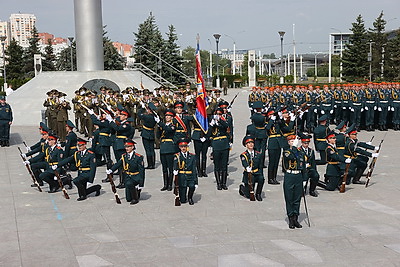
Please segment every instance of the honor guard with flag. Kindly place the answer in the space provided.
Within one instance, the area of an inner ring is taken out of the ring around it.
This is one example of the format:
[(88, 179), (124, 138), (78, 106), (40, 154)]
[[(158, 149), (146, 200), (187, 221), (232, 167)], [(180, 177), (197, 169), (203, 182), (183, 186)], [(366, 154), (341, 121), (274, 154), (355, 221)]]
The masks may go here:
[(111, 168), (106, 171), (107, 174), (111, 174), (118, 169), (122, 168), (122, 169), (125, 174), (125, 193), (127, 202), (130, 202), (131, 205), (137, 204), (139, 202), (141, 189), (144, 187), (145, 175), (145, 170), (144, 165), (143, 156), (135, 152), (135, 142), (128, 138), (125, 142), (125, 148), (126, 152), (121, 157)]
[(263, 186), (265, 181), (263, 173), (263, 163), (262, 154), (254, 149), (255, 145), (255, 138), (247, 134), (243, 139), (242, 144), (246, 147), (246, 151), (241, 154), (240, 157), (242, 163), (243, 169), (244, 167), (242, 182), (239, 187), (239, 194), (248, 198), (252, 198), (251, 194), (254, 194), (254, 189), (257, 183), (255, 191), (255, 197), (258, 201), (262, 201), (262, 195), (261, 197)]
[(81, 201), (86, 199), (89, 194), (96, 192), (95, 196), (100, 196), (101, 185), (95, 185), (87, 188), (87, 183), (93, 183), (94, 181), (97, 166), (94, 152), (86, 148), (87, 141), (79, 137), (77, 143), (78, 149), (74, 154), (58, 163), (58, 165), (51, 166), (53, 170), (54, 170), (69, 163), (75, 165), (78, 171), (78, 176), (72, 180), (76, 186), (78, 190), (79, 197), (76, 201)]
[(198, 185), (198, 179), (196, 167), (196, 156), (193, 154), (188, 152), (188, 140), (183, 138), (177, 141), (180, 152), (174, 155), (174, 175), (178, 180), (178, 186), (179, 198), (181, 203), (185, 203), (188, 201), (189, 205), (193, 205), (194, 203), (193, 197), (195, 190)]
[(178, 101), (174, 103), (174, 109), (176, 114), (174, 118), (174, 122), (176, 129), (174, 139), (174, 141), (178, 141), (182, 138), (186, 138), (190, 139), (191, 134), (190, 121), (192, 118), (192, 116), (185, 115), (183, 112), (184, 104), (184, 102), (180, 101)]

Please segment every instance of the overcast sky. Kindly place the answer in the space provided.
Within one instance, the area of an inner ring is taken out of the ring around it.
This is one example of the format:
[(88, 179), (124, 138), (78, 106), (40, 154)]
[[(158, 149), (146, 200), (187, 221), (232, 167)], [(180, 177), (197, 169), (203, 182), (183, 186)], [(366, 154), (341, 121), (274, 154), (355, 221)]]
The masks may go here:
[[(196, 34), (199, 33), (201, 38), (200, 45), (202, 49), (215, 49), (214, 33), (221, 33), (220, 48), (233, 48), (233, 38), (237, 49), (252, 49), (259, 50), (263, 53), (275, 53), (280, 56), (280, 40), (277, 32), (281, 30), (286, 32), (284, 40), (286, 53), (293, 51), (293, 23), (295, 25), (296, 53), (303, 53), (322, 51), (328, 51), (328, 40), (330, 32), (348, 32), (359, 13), (363, 16), (367, 28), (372, 27), (372, 23), (383, 9), (387, 22), (387, 30), (400, 28), (400, 0), (338, 0), (334, 1), (316, 0), (279, 0), (275, 1), (265, 0), (196, 0), (147, 0), (143, 1), (125, 0), (103, 0), (103, 24), (107, 25), (108, 36), (114, 41), (133, 44), (134, 40), (133, 32), (137, 31), (138, 25), (146, 19), (152, 10), (162, 33), (166, 33), (170, 24), (175, 25), (179, 39), (179, 45), (183, 48), (196, 45)], [(0, 21), (9, 20), (10, 14), (15, 13), (33, 13), (37, 18), (37, 25), (38, 31), (51, 33), (58, 37), (74, 36), (74, 25), (73, 0), (3, 0), (0, 12)]]

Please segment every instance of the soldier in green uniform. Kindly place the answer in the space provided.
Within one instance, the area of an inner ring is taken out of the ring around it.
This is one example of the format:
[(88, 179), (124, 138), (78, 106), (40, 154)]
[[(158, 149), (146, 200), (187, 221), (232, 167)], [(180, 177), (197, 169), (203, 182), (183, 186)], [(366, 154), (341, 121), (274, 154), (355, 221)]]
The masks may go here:
[(274, 184), (272, 185), (281, 184), (276, 180), (279, 162), (282, 146), (282, 140), (281, 125), (280, 120), (276, 116), (277, 112), (271, 109), (268, 113), (268, 121), (266, 127), (268, 135), (268, 159), (269, 157), (268, 166), (268, 184)]
[(314, 145), (315, 149), (319, 152), (320, 156), (320, 160), (316, 161), (317, 165), (322, 165), (326, 164), (326, 140), (325, 138), (330, 131), (329, 127), (327, 126), (327, 122), (328, 116), (325, 114), (318, 119), (319, 124), (318, 125), (314, 130)]
[(400, 128), (400, 98), (399, 100), (400, 92), (400, 84), (398, 83), (396, 83), (394, 88), (392, 88), (391, 93), (391, 101), (392, 99), (391, 107), (391, 111), (393, 111), (393, 117), (392, 121), (394, 126), (394, 130), (399, 132)]
[[(318, 195), (315, 190), (317, 185), (319, 181), (320, 176), (317, 170), (317, 168), (315, 158), (315, 151), (311, 148), (309, 146), (312, 136), (299, 133), (299, 136), (301, 140), (301, 146), (297, 149), (304, 154), (305, 161), (306, 167), (304, 175), (304, 181), (310, 181), (309, 192), (310, 195), (314, 197), (318, 197)], [(305, 190), (306, 192), (306, 187)]]
[(173, 166), (174, 154), (178, 152), (175, 143), (173, 139), (175, 135), (176, 126), (173, 122), (173, 118), (175, 117), (175, 113), (172, 109), (167, 109), (164, 114), (165, 118), (165, 122), (155, 119), (160, 129), (159, 130), (160, 138), (161, 142), (160, 147), (160, 157), (162, 166), (163, 178), (163, 182), (164, 184), (160, 191), (166, 191), (164, 190), (172, 191), (173, 170)]
[(252, 122), (254, 131), (253, 135), (255, 139), (254, 142), (254, 149), (257, 151), (261, 154), (262, 168), (266, 167), (265, 164), (265, 160), (266, 146), (268, 138), (266, 127), (266, 121), (265, 116), (261, 114), (262, 109), (263, 105), (261, 101), (256, 101), (253, 105), (254, 112), (250, 119)]
[(246, 151), (241, 154), (240, 157), (242, 163), (243, 169), (244, 167), (242, 182), (239, 187), (239, 194), (248, 198), (250, 197), (249, 175), (252, 175), (251, 180), (253, 191), (256, 184), (255, 197), (258, 201), (262, 201), (262, 197), (261, 195), (263, 187), (265, 181), (263, 173), (263, 164), (262, 154), (254, 149), (255, 147), (255, 138), (247, 134), (243, 139), (242, 144), (246, 147)]
[(350, 111), (351, 109), (350, 118), (350, 122), (348, 123), (352, 124), (354, 123), (357, 130), (358, 131), (360, 131), (361, 118), (361, 114), (364, 110), (363, 106), (365, 101), (364, 94), (364, 92), (360, 90), (359, 86), (357, 85), (353, 85), (353, 90), (350, 91), (351, 101), (352, 99), (351, 104)]
[(88, 182), (93, 184), (94, 180), (96, 171), (96, 161), (94, 153), (86, 148), (87, 141), (78, 137), (78, 150), (74, 154), (67, 158), (61, 161), (58, 165), (52, 166), (53, 170), (58, 168), (69, 163), (71, 164), (75, 164), (78, 170), (78, 176), (72, 180), (76, 186), (78, 190), (79, 197), (76, 201), (81, 201), (86, 199), (89, 194), (96, 192), (95, 196), (100, 196), (101, 185), (96, 185), (86, 188)]
[(390, 103), (391, 92), (387, 87), (386, 83), (381, 83), (381, 87), (378, 91), (378, 96), (379, 100), (378, 102), (379, 122), (379, 130), (383, 131), (387, 131), (388, 129), (387, 124), (387, 120), (388, 112), (390, 109)]
[(210, 123), (211, 128), (209, 131), (211, 142), (213, 156), (214, 166), (214, 172), (217, 184), (217, 190), (227, 190), (227, 169), (229, 157), (229, 147), (230, 149), (229, 140), (228, 128), (229, 126), (227, 120), (222, 116), (224, 112), (222, 108), (217, 108), (214, 116)]
[(190, 122), (193, 117), (187, 115), (183, 113), (184, 103), (185, 102), (179, 101), (178, 101), (174, 103), (175, 114), (174, 121), (173, 119), (176, 128), (175, 132), (174, 141), (176, 142), (182, 138), (185, 138), (190, 139), (191, 137), (191, 131)]
[(289, 147), (283, 151), (283, 164), (285, 173), (283, 187), (286, 206), (286, 210), (289, 222), (289, 229), (302, 228), (301, 224), (298, 222), (298, 218), (301, 198), (303, 194), (303, 177), (305, 172), (306, 166), (304, 155), (304, 153), (300, 152), (294, 145), (294, 140), (296, 139), (296, 135), (289, 135), (287, 138)]
[(143, 108), (139, 110), (138, 115), (139, 118), (142, 122), (142, 130), (140, 135), (142, 138), (143, 146), (145, 150), (147, 161), (147, 165), (146, 169), (155, 169), (155, 159), (156, 161), (154, 145), (155, 139), (155, 130), (156, 122), (155, 117), (158, 116), (155, 112), (156, 108), (152, 102), (150, 102), (148, 107)]
[(66, 130), (65, 128), (66, 122), (68, 119), (68, 110), (70, 110), (71, 109), (70, 104), (65, 98), (66, 94), (61, 92), (59, 94), (59, 98), (56, 105), (57, 114), (56, 117), (57, 124), (56, 125), (56, 131), (59, 136), (60, 140), (64, 143), (66, 135)]
[(145, 175), (143, 156), (135, 152), (135, 142), (128, 138), (125, 142), (125, 147), (126, 151), (117, 162), (111, 168), (106, 171), (107, 174), (111, 174), (118, 169), (122, 168), (125, 174), (125, 194), (127, 202), (130, 202), (131, 205), (137, 204), (139, 202), (141, 189), (144, 187)]
[(73, 130), (75, 127), (75, 125), (69, 120), (68, 119), (65, 126), (66, 130), (66, 139), (64, 149), (64, 156), (67, 157), (71, 156), (77, 149), (77, 136), (75, 132)]
[(6, 99), (5, 92), (1, 92), (0, 99), (0, 145), (3, 147), (9, 147), (10, 127), (13, 121), (13, 116), (11, 107), (7, 102), (6, 104)]
[(196, 168), (196, 156), (193, 154), (188, 152), (188, 140), (183, 138), (177, 141), (180, 152), (174, 155), (174, 168), (173, 175), (178, 178), (179, 192), (180, 202), (183, 203), (189, 202), (189, 205), (193, 205), (194, 203), (193, 197), (195, 190), (198, 185), (198, 178)]
[(376, 150), (375, 151), (379, 149), (379, 147), (375, 147), (371, 145), (364, 142), (359, 142), (357, 139), (357, 131), (354, 124), (348, 128), (347, 133), (349, 138), (346, 139), (344, 158), (350, 158), (351, 162), (348, 174), (346, 183), (349, 184), (351, 180), (353, 184), (365, 184), (360, 179), (367, 166), (368, 161), (368, 157), (378, 157), (380, 153), (370, 153), (364, 149)]
[(206, 131), (205, 133), (197, 120), (195, 115), (192, 115), (193, 117), (192, 121), (193, 127), (192, 139), (194, 143), (194, 147), (196, 160), (198, 177), (208, 177), (207, 172), (206, 174), (207, 159), (207, 155), (208, 149), (210, 145), (210, 141), (209, 137)]
[(375, 130), (374, 125), (374, 121), (375, 111), (377, 108), (377, 93), (375, 89), (373, 88), (373, 84), (368, 82), (367, 87), (364, 91), (365, 95), (365, 106), (364, 104), (365, 114), (366, 130), (369, 131), (373, 131)]

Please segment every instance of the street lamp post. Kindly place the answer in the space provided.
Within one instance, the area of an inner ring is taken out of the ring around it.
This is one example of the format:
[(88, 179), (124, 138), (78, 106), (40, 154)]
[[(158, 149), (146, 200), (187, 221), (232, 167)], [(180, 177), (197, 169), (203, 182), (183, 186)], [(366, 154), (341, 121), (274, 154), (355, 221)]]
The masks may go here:
[(216, 86), (218, 88), (220, 88), (220, 84), (219, 69), (219, 49), (218, 51), (219, 40), (221, 36), (220, 34), (215, 34), (213, 35), (216, 41), (216, 50), (217, 54), (216, 61), (217, 68), (216, 72), (217, 70)]
[(281, 45), (281, 52), (280, 73), (280, 83), (282, 84), (284, 82), (283, 73), (283, 38), (285, 34), (285, 32), (283, 31), (279, 31), (278, 33), (280, 37)]
[(6, 70), (5, 53), (5, 44), (6, 36), (0, 36), (1, 45), (2, 45), (3, 61), (3, 65), (4, 81), (3, 89), (5, 92), (6, 86), (7, 88), (6, 75)]
[(369, 61), (369, 81), (372, 81), (372, 44), (376, 42), (374, 42), (370, 41), (369, 44), (369, 51), (367, 60)]
[(236, 71), (236, 43), (233, 37), (230, 36), (226, 34), (223, 34), (226, 36), (232, 39), (233, 43), (233, 54), (232, 69), (232, 74), (235, 75)]
[(74, 42), (74, 37), (68, 37), (68, 39), (70, 42), (70, 49), (71, 65), (71, 71), (73, 71), (73, 57), (72, 44), (73, 40)]

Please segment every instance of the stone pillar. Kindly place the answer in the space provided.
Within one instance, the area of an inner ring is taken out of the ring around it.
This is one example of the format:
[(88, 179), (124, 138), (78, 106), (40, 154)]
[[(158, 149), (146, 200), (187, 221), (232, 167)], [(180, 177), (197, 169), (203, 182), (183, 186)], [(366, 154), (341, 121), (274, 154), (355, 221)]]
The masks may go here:
[(256, 85), (256, 73), (255, 62), (256, 64), (255, 57), (255, 50), (249, 50), (248, 53), (248, 71), (249, 83), (249, 87), (257, 86)]
[(76, 46), (77, 68), (78, 71), (91, 71), (104, 70), (103, 40), (102, 8), (101, 0), (74, 0), (75, 31)]

